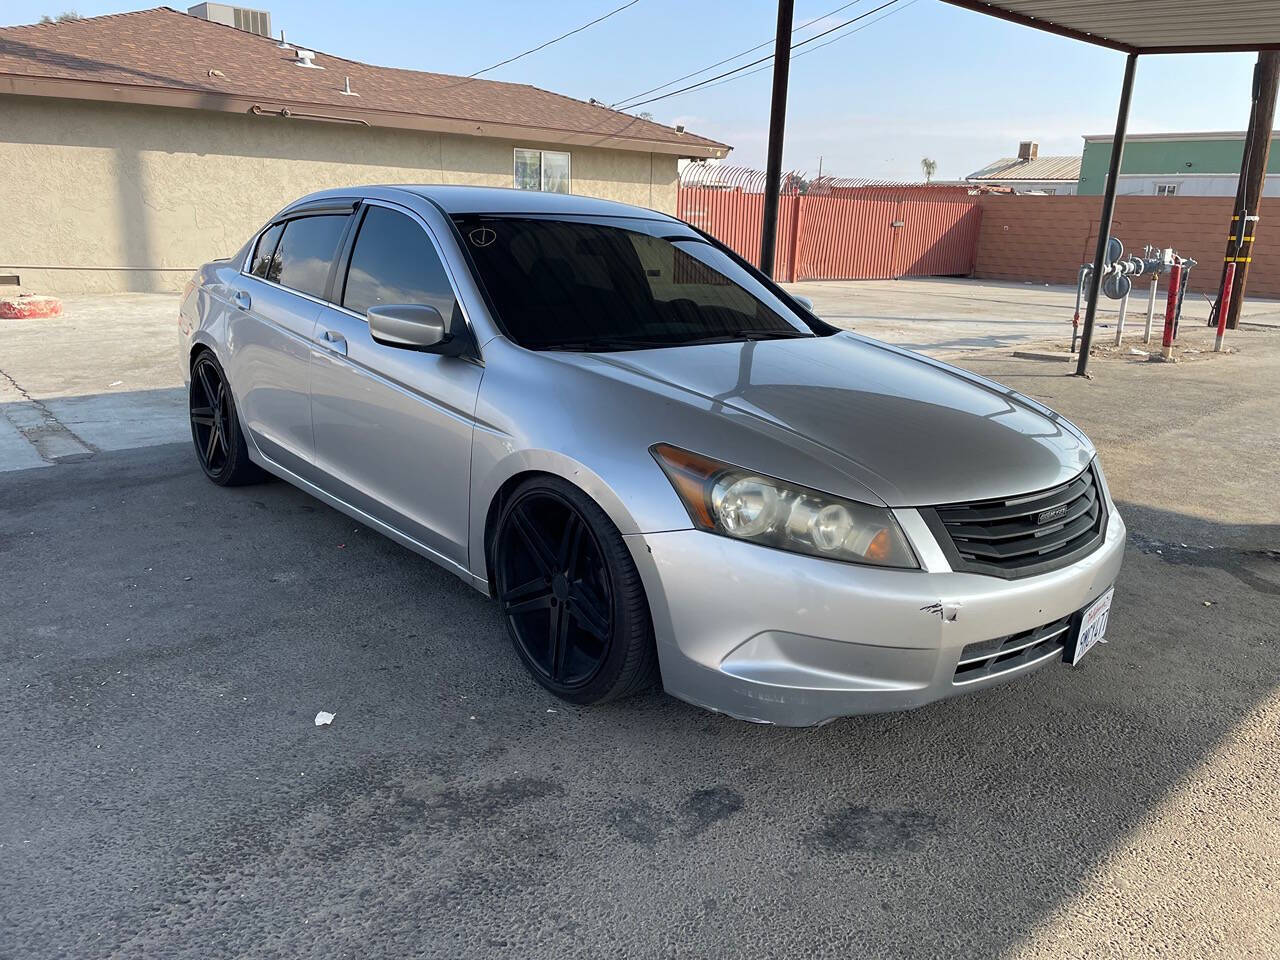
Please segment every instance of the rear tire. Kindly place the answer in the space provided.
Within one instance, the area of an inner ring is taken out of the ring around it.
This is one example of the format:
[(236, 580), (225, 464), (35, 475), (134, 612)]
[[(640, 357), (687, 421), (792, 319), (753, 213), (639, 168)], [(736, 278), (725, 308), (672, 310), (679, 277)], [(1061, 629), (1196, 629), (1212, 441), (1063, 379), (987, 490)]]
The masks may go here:
[(212, 351), (204, 350), (193, 359), (189, 395), (189, 412), (193, 442), (200, 465), (207, 478), (220, 486), (236, 486), (260, 482), (267, 478), (265, 472), (250, 460), (246, 443), (232, 394), (223, 371)]
[(516, 489), (499, 514), (494, 546), (495, 587), (509, 635), (518, 654), (537, 681), (561, 699), (581, 705), (600, 703), (625, 697), (652, 686), (658, 680), (658, 664), (649, 610), (639, 573), (619, 532), (601, 508), (573, 484), (551, 476), (531, 478)]

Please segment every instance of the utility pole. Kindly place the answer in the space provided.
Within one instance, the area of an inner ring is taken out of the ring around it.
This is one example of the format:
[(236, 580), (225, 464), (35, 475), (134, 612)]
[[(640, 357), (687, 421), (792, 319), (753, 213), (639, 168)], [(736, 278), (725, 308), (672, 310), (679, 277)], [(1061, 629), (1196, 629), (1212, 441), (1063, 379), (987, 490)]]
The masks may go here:
[(1256, 233), (1260, 226), (1259, 214), (1271, 143), (1271, 134), (1276, 110), (1278, 85), (1280, 81), (1280, 51), (1260, 51), (1254, 71), (1251, 112), (1243, 150), (1242, 162), (1219, 290), (1226, 281), (1228, 263), (1236, 263), (1233, 288), (1224, 298), (1228, 304), (1226, 326), (1234, 330), (1238, 326)]
[(763, 214), (760, 265), (761, 271), (768, 276), (773, 277), (781, 179), (781, 171), (789, 72), (794, 0), (779, 0), (778, 5), (773, 72), (772, 98)]

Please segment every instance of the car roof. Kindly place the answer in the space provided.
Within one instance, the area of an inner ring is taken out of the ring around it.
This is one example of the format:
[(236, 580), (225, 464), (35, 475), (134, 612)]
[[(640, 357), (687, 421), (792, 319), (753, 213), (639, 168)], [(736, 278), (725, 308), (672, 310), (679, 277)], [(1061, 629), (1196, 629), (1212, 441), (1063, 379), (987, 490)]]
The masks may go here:
[(385, 198), (396, 193), (408, 193), (435, 203), (447, 214), (550, 214), (623, 217), (668, 220), (675, 219), (665, 214), (638, 206), (590, 197), (492, 187), (430, 184), (387, 184), (325, 190), (301, 198), (289, 207), (324, 199), (360, 197)]

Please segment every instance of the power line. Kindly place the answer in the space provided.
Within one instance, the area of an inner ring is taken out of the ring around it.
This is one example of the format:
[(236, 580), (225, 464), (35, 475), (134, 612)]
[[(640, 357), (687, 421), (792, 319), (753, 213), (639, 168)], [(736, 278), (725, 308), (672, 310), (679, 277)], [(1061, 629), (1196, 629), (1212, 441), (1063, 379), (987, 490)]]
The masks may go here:
[(628, 0), (630, 1), (591, 21), (528, 50), (471, 74), (468, 78), (473, 78), (513, 62), (547, 47), (595, 25), (636, 4), (640, 0)]
[[(647, 95), (711, 70), (774, 43), (775, 39), (771, 38), (761, 43), (692, 72), (636, 94), (622, 99), (610, 106), (616, 109), (621, 104)], [(850, 1), (809, 21), (794, 28), (792, 34), (799, 32), (819, 21), (837, 14), (863, 0), (850, 0)]]
[[(709, 85), (774, 59), (772, 54), (768, 55), (707, 79), (650, 99), (625, 104), (615, 109), (626, 110), (641, 106)], [(790, 49), (794, 50), (870, 16), (899, 2), (899, 0), (889, 0), (867, 12), (819, 33), (808, 39), (791, 45)]]
[[(920, 0), (908, 0), (903, 5), (870, 22), (831, 39), (810, 49), (797, 54), (794, 59), (813, 53), (824, 47), (853, 35), (905, 10)], [(714, 83), (710, 83), (700, 89), (707, 89), (750, 76), (768, 69), (768, 66), (762, 66), (739, 75), (731, 76)]]

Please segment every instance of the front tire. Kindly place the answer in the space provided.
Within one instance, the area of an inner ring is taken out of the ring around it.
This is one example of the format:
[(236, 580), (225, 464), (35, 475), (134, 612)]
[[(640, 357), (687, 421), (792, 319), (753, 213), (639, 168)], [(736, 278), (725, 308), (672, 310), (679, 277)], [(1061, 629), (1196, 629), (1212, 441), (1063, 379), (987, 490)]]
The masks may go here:
[(537, 681), (561, 699), (583, 705), (620, 699), (653, 685), (659, 674), (649, 609), (640, 577), (621, 536), (602, 509), (572, 484), (554, 476), (528, 479), (509, 498), (500, 512), (494, 546), (495, 587), (509, 635), (518, 654)]
[(189, 394), (189, 412), (193, 442), (200, 465), (207, 478), (220, 486), (235, 486), (259, 482), (266, 478), (264, 472), (251, 461), (232, 395), (224, 373), (212, 352), (205, 350), (198, 354), (193, 362)]

